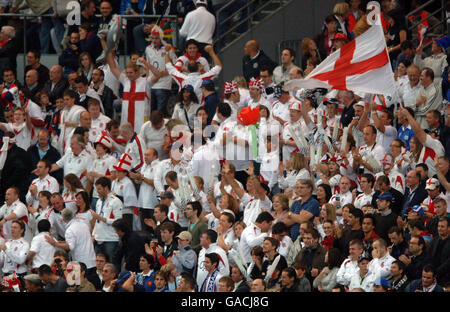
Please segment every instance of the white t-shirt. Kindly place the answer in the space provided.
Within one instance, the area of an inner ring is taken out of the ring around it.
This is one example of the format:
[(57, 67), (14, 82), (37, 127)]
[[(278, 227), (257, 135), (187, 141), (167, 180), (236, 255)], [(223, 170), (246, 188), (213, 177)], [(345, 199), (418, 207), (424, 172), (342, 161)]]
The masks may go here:
[(38, 268), (44, 264), (50, 265), (54, 257), (55, 247), (46, 241), (45, 236), (50, 236), (49, 232), (41, 232), (34, 237), (31, 242), (31, 246), (29, 251), (32, 251), (36, 253), (33, 259), (31, 268)]

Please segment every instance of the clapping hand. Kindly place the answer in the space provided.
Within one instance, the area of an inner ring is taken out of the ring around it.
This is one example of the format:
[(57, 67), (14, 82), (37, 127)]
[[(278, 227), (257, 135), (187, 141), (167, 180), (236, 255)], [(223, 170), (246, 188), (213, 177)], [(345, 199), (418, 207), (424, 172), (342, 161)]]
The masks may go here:
[(249, 164), (249, 168), (245, 170), (244, 170), (249, 176), (253, 176), (254, 174), (254, 166), (252, 161), (250, 161)]

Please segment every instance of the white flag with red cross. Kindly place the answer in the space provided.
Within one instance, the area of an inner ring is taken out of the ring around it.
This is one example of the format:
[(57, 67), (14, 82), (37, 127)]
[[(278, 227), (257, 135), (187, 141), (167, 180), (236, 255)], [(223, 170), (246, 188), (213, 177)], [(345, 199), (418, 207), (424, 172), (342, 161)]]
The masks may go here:
[(304, 79), (298, 79), (290, 81), (286, 85), (287, 89), (305, 88), (309, 89), (318, 88), (323, 88), (376, 94), (393, 95), (395, 91), (394, 86), (394, 77), (389, 59), (383, 30), (381, 24), (378, 22), (361, 35), (352, 40), (330, 55), (323, 61)]

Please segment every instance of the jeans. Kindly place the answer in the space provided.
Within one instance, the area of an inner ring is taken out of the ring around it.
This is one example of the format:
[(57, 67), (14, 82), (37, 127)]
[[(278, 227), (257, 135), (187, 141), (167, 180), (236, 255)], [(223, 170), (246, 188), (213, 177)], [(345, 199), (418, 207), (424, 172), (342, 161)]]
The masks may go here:
[(170, 90), (162, 89), (151, 89), (151, 111), (158, 110), (165, 116), (167, 115), (166, 109), (168, 101), (170, 94)]
[(61, 43), (64, 38), (65, 28), (63, 22), (60, 18), (51, 18), (52, 24), (53, 22), (53, 27), (55, 34), (56, 38), (56, 42), (53, 42), (54, 49), (58, 52), (59, 49), (62, 53), (61, 44)]
[[(39, 32), (39, 39), (41, 46), (41, 54), (46, 54), (49, 52), (50, 34), (50, 30), (52, 29), (53, 25), (52, 18), (48, 17), (43, 17)], [(46, 12), (43, 14), (53, 14), (54, 12), (52, 8), (51, 8)]]
[(104, 242), (100, 244), (96, 241), (95, 241), (94, 245), (94, 249), (96, 254), (101, 253), (107, 254), (110, 258), (111, 261), (118, 247), (119, 243), (117, 242), (110, 241), (108, 242)]

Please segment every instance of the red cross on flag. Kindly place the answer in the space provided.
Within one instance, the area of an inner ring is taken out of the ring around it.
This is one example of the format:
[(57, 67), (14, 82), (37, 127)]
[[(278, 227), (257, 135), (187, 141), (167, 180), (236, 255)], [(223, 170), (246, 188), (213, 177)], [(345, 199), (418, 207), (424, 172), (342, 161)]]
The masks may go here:
[(394, 95), (394, 78), (390, 63), (383, 31), (380, 23), (378, 22), (361, 35), (346, 44), (340, 49), (331, 54), (323, 61), (304, 79), (293, 80), (286, 85), (288, 89), (305, 88), (309, 89), (316, 88), (322, 88), (378, 94)]

